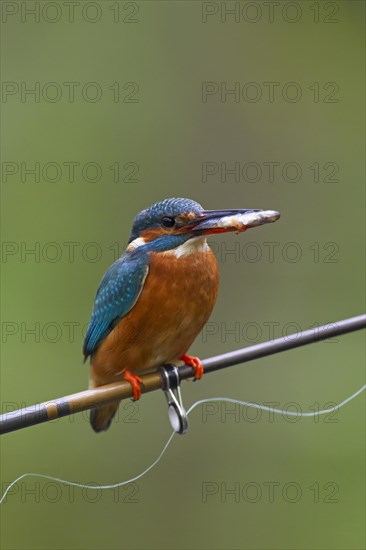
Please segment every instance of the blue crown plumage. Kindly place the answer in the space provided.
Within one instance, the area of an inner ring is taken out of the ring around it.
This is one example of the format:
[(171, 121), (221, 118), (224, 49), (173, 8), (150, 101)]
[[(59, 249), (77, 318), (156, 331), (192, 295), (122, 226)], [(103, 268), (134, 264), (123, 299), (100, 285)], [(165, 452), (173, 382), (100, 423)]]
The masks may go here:
[(160, 225), (160, 221), (163, 216), (173, 217), (186, 212), (192, 212), (199, 214), (203, 209), (201, 205), (195, 201), (185, 198), (168, 198), (153, 205), (143, 210), (135, 217), (129, 241), (130, 242), (137, 238), (145, 229)]

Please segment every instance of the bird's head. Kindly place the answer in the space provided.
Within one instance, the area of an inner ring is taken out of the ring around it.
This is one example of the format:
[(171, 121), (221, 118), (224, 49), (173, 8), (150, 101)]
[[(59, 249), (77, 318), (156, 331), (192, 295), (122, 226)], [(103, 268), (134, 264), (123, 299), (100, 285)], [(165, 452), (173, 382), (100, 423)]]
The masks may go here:
[(196, 241), (200, 238), (204, 240), (207, 235), (228, 232), (242, 232), (249, 228), (276, 221), (281, 216), (278, 212), (270, 210), (246, 209), (204, 210), (200, 204), (190, 199), (184, 198), (170, 198), (159, 202), (140, 212), (135, 218), (130, 236), (128, 250), (133, 250), (143, 245), (148, 245), (149, 250), (160, 251), (165, 251), (174, 249), (192, 239)]

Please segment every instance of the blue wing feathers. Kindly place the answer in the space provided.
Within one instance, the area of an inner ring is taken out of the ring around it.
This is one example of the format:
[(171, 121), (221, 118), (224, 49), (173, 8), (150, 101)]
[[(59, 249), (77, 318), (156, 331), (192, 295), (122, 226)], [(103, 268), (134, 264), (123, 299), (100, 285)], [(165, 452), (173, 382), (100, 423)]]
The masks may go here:
[(131, 254), (127, 253), (114, 263), (105, 274), (97, 290), (93, 311), (84, 342), (83, 350), (85, 359), (94, 352), (102, 341), (113, 329), (116, 325), (132, 308), (135, 304), (143, 287), (144, 282), (148, 272), (148, 258), (147, 254)]

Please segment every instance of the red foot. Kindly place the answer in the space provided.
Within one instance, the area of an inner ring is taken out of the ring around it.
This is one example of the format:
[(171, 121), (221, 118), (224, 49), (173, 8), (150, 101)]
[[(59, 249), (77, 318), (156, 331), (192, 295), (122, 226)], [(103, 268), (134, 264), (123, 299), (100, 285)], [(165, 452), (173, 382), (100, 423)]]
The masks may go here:
[(183, 355), (179, 358), (183, 361), (188, 365), (192, 366), (193, 367), (195, 371), (194, 378), (196, 380), (201, 379), (204, 373), (204, 368), (201, 361), (198, 357), (187, 355)]
[(126, 370), (123, 374), (123, 378), (131, 384), (133, 392), (133, 400), (136, 401), (140, 399), (141, 395), (141, 387), (142, 379), (136, 375), (132, 374), (130, 371)]

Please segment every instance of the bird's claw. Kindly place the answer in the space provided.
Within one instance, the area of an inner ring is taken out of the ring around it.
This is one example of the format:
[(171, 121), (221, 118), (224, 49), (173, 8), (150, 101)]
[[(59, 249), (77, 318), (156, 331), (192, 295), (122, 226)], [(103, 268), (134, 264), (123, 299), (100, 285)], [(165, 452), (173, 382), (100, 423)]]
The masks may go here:
[(195, 381), (201, 379), (204, 373), (204, 369), (203, 365), (201, 361), (198, 357), (194, 356), (186, 355), (184, 355), (179, 358), (194, 369), (194, 379)]
[(123, 372), (123, 378), (131, 384), (133, 393), (133, 398), (132, 396), (133, 401), (136, 401), (140, 399), (141, 395), (141, 388), (142, 378), (134, 374), (127, 370)]

